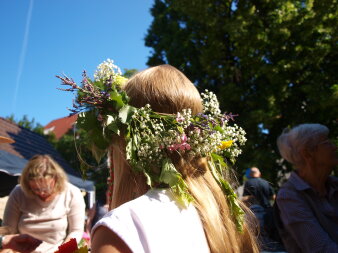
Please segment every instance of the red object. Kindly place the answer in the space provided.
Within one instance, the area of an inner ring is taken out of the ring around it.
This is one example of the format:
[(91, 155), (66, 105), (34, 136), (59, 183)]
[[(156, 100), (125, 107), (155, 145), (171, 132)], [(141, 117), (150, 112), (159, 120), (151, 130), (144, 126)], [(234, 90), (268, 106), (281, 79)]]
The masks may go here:
[(58, 253), (72, 253), (77, 250), (78, 250), (77, 243), (75, 238), (73, 238), (71, 239), (67, 242), (58, 247)]
[(61, 118), (54, 120), (47, 124), (44, 128), (45, 131), (48, 132), (53, 132), (55, 135), (56, 139), (59, 139), (71, 129), (72, 129), (77, 119), (78, 115), (76, 114), (74, 114), (74, 115)]

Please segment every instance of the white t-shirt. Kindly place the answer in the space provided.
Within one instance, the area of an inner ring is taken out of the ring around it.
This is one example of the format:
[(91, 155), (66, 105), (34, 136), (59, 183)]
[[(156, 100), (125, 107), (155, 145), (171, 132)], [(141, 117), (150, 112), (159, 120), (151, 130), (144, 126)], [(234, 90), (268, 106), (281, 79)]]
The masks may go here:
[(201, 221), (195, 208), (192, 204), (187, 208), (181, 207), (177, 203), (174, 196), (170, 190), (152, 189), (142, 196), (136, 199), (126, 203), (115, 209), (109, 212), (100, 220), (96, 224), (93, 228), (92, 233), (99, 226), (105, 226), (117, 234), (128, 246), (134, 253), (150, 252), (155, 253), (174, 253), (185, 252), (203, 253), (210, 252)]

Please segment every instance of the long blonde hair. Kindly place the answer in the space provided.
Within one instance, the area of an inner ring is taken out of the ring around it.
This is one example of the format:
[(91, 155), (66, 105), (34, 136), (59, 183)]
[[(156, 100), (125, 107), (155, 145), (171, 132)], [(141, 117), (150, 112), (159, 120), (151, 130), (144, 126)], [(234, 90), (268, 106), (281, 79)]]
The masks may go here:
[[(259, 252), (256, 241), (248, 225), (244, 223), (244, 232), (239, 232), (235, 227), (225, 195), (213, 177), (208, 167), (207, 158), (198, 157), (190, 159), (183, 157), (173, 155), (171, 159), (174, 163), (177, 170), (181, 172), (191, 195), (195, 198), (194, 204), (198, 212), (201, 219), (211, 252)], [(153, 110), (162, 113), (176, 113), (188, 108), (191, 108), (193, 114), (201, 113), (203, 109), (200, 95), (196, 88), (185, 75), (175, 68), (169, 65), (160, 65), (160, 66), (149, 68), (133, 76), (126, 84), (124, 88), (131, 100), (130, 104), (137, 107), (141, 107), (149, 103)], [(113, 144), (111, 153), (113, 162), (114, 172), (114, 187), (111, 207), (114, 208), (145, 193), (148, 189), (144, 176), (133, 172), (126, 160), (125, 153), (125, 143), (123, 139), (117, 138)], [(253, 215), (249, 211), (247, 215)]]

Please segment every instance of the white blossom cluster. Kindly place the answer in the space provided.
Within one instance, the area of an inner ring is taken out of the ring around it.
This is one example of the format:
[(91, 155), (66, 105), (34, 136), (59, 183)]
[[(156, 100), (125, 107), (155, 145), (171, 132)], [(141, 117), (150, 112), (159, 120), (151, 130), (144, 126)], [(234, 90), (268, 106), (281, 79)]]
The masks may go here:
[(135, 129), (139, 138), (139, 142), (137, 154), (140, 160), (146, 162), (153, 161), (153, 160), (157, 163), (163, 158), (161, 152), (160, 147), (161, 149), (160, 143), (161, 137), (165, 131), (164, 124), (160, 121), (162, 120), (150, 118), (151, 109), (149, 104), (139, 109), (136, 112), (132, 117), (135, 124), (140, 127)]
[[(142, 108), (138, 109), (136, 113), (132, 116), (135, 127), (133, 131), (137, 136), (138, 140), (137, 156), (141, 163), (146, 164), (161, 164), (161, 160), (167, 156), (168, 152), (176, 152), (193, 156), (199, 156), (203, 157), (207, 156), (211, 153), (217, 153), (225, 156), (232, 160), (236, 158), (241, 152), (240, 146), (244, 144), (246, 140), (244, 130), (236, 125), (230, 126), (228, 123), (215, 107), (218, 103), (217, 98), (208, 95), (208, 101), (212, 101), (209, 105), (214, 108), (212, 111), (219, 114), (211, 118), (210, 114), (206, 115), (202, 115), (192, 116), (190, 109), (184, 110), (175, 116), (162, 116), (153, 112), (148, 104)], [(226, 142), (231, 143), (222, 148), (222, 142)]]
[(222, 138), (223, 137), (221, 133), (215, 130), (212, 134), (208, 131), (202, 131), (200, 132), (194, 132), (194, 134), (190, 137), (193, 155), (205, 157), (203, 156), (207, 156), (210, 152), (213, 152), (217, 150), (217, 147), (221, 144)]
[(117, 76), (120, 76), (122, 73), (120, 69), (117, 65), (113, 64), (113, 60), (109, 59), (106, 60), (99, 65), (98, 65), (97, 69), (94, 74), (94, 80), (96, 81), (100, 80), (105, 81), (111, 78), (114, 79), (116, 75)]
[(232, 126), (226, 125), (222, 127), (224, 131), (222, 135), (225, 138), (232, 141), (232, 145), (226, 150), (225, 151), (231, 156), (229, 157), (233, 159), (239, 156), (242, 152), (240, 146), (244, 145), (247, 139), (245, 138), (246, 132), (242, 128), (235, 124)]
[(205, 93), (201, 93), (202, 98), (203, 102), (203, 107), (204, 105), (203, 111), (204, 113), (208, 113), (208, 112), (212, 115), (219, 115), (221, 114), (221, 110), (218, 108), (220, 107), (219, 104), (217, 97), (214, 93), (210, 92), (207, 90), (205, 90)]
[(186, 128), (191, 124), (192, 112), (190, 108), (188, 109), (183, 109), (181, 113), (179, 111), (177, 114), (176, 121), (184, 128)]

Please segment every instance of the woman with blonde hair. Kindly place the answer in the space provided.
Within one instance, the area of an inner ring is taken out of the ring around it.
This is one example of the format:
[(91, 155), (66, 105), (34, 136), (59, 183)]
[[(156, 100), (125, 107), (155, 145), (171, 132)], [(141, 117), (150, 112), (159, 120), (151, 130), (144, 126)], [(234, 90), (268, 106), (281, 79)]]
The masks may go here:
[[(41, 241), (33, 237), (26, 234), (10, 234), (9, 228), (1, 226), (0, 229), (0, 252), (4, 252), (8, 250), (9, 249), (16, 251), (27, 253), (31, 252), (38, 247), (41, 243)], [(12, 139), (4, 136), (0, 136), (0, 145), (5, 144), (10, 144), (16, 142)]]
[(84, 228), (85, 208), (84, 200), (79, 189), (68, 182), (67, 177), (63, 169), (48, 155), (36, 155), (29, 160), (20, 177), (20, 185), (17, 185), (12, 191), (7, 202), (4, 214), (3, 225), (8, 227), (11, 233), (27, 234), (43, 241), (40, 245), (34, 252), (55, 252), (62, 243), (74, 238), (79, 242), (82, 236)]
[[(135, 75), (124, 84), (119, 83), (120, 77), (114, 73), (107, 77), (104, 71), (113, 66), (109, 61), (104, 65), (100, 65), (96, 76), (108, 81), (108, 90), (97, 92), (94, 85), (100, 82), (92, 83), (85, 77), (85, 85), (82, 89), (66, 77), (62, 79), (63, 83), (91, 95), (78, 97), (77, 101), (80, 105), (84, 103), (95, 105), (97, 116), (104, 126), (102, 132), (111, 137), (110, 153), (114, 172), (114, 185), (111, 206), (112, 210), (95, 225), (92, 231), (92, 253), (133, 252), (258, 252), (258, 248), (243, 212), (221, 168), (226, 166), (220, 154), (225, 151), (231, 159), (239, 154), (238, 143), (245, 141), (242, 129), (237, 126), (232, 127), (228, 126), (228, 120), (233, 116), (220, 113), (217, 101), (212, 93), (201, 94), (206, 101), (203, 105), (201, 96), (195, 87), (182, 72), (168, 64), (147, 69)], [(108, 100), (95, 98), (95, 94), (107, 94)], [(94, 111), (87, 114), (80, 122), (84, 122)], [(109, 135), (109, 131), (115, 132), (113, 136)]]

